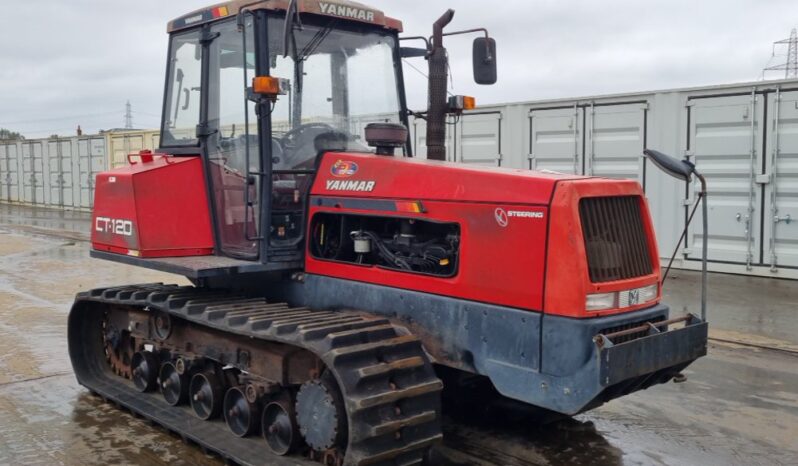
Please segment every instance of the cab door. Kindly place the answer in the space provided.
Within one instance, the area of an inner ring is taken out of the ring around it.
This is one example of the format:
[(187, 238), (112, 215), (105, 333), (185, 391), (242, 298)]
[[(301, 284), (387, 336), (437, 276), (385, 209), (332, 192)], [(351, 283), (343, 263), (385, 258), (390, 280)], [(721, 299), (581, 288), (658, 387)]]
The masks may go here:
[(240, 30), (234, 19), (214, 24), (210, 29), (212, 41), (209, 48), (208, 67), (208, 106), (207, 163), (219, 249), (222, 255), (238, 258), (254, 260), (259, 257), (260, 236), (259, 231), (260, 214), (259, 197), (261, 164), (258, 148), (259, 138), (257, 119), (253, 103), (247, 99), (247, 88), (255, 73), (254, 29), (252, 25), (252, 17), (248, 15), (245, 19), (245, 27)]

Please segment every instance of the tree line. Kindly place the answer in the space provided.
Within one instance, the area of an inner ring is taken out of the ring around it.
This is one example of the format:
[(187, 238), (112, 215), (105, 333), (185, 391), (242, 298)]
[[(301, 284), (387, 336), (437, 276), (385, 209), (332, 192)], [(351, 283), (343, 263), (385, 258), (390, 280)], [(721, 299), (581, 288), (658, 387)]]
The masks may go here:
[(0, 140), (24, 140), (25, 138), (21, 133), (12, 131), (4, 128), (0, 128)]

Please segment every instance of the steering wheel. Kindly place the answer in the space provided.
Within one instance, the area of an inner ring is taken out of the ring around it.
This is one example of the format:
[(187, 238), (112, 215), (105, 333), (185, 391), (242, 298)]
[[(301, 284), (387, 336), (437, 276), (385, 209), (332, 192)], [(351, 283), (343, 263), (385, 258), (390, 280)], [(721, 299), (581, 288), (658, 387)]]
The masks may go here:
[[(283, 149), (284, 163), (288, 166), (294, 166), (304, 161), (299, 151), (305, 146), (313, 143), (313, 138), (306, 138), (305, 134), (314, 130), (318, 134), (325, 132), (333, 132), (337, 131), (334, 127), (326, 123), (315, 122), (313, 123), (307, 123), (290, 130), (283, 135), (280, 142)], [(312, 150), (310, 156), (315, 155)]]
[(301, 125), (285, 133), (282, 137), (282, 141), (283, 145), (293, 146), (297, 142), (296, 140), (301, 138), (305, 132), (316, 129), (318, 130), (331, 131), (335, 131), (335, 128), (326, 123), (316, 122), (302, 124)]

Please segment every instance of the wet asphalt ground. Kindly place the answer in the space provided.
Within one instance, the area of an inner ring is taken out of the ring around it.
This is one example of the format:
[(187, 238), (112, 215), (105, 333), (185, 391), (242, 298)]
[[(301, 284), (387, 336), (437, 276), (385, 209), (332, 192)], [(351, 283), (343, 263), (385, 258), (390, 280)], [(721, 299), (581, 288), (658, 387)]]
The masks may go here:
[[(612, 465), (630, 464), (699, 465), (798, 465), (798, 282), (718, 275), (712, 275), (709, 319), (712, 326), (709, 354), (686, 370), (687, 383), (663, 385), (615, 401), (575, 418), (540, 426), (511, 407), (476, 406), (444, 422), (445, 442), (433, 454), (437, 465), (560, 465), (583, 464)], [(159, 281), (184, 283), (183, 278), (88, 258), (86, 232), (90, 224), (85, 214), (0, 206), (0, 464), (53, 464), (214, 465), (222, 463), (161, 429), (121, 411), (95, 397), (77, 384), (70, 367), (66, 344), (66, 318), (75, 292), (100, 286)], [(677, 271), (666, 287), (665, 299), (679, 315), (686, 308), (697, 312), (697, 274)]]

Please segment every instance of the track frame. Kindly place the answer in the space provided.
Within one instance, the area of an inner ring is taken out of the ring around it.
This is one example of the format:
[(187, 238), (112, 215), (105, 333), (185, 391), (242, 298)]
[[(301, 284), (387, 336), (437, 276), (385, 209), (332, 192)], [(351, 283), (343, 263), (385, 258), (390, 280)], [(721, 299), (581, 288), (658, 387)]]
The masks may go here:
[[(348, 421), (348, 441), (343, 465), (422, 465), (430, 447), (442, 438), (440, 423), (440, 394), (443, 384), (437, 377), (419, 339), (387, 319), (356, 311), (316, 311), (210, 289), (157, 284), (147, 284), (93, 290), (78, 295), (69, 316), (69, 351), (78, 382), (104, 398), (152, 421), (230, 462), (247, 465), (274, 464), (318, 464), (294, 457), (279, 457), (271, 454), (262, 438), (236, 438), (221, 421), (204, 422), (195, 417), (188, 408), (172, 408), (157, 394), (138, 392), (132, 383), (111, 371), (106, 359), (102, 320), (111, 309), (132, 311), (136, 314), (162, 312), (167, 314), (176, 322), (202, 332), (219, 332), (234, 341), (243, 336), (254, 344), (272, 348), (283, 345), (313, 354), (333, 374), (345, 401)], [(296, 382), (302, 377), (289, 377), (283, 381)]]

